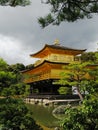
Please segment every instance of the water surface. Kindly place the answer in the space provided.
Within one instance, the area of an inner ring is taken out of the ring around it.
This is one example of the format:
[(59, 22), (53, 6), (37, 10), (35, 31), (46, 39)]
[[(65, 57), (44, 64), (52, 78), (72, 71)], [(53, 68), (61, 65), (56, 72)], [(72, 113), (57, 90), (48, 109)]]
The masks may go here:
[(45, 126), (50, 128), (55, 127), (60, 125), (60, 120), (54, 117), (52, 113), (52, 112), (54, 108), (54, 106), (46, 106), (35, 104), (27, 104), (29, 108), (33, 113), (33, 118), (39, 123)]

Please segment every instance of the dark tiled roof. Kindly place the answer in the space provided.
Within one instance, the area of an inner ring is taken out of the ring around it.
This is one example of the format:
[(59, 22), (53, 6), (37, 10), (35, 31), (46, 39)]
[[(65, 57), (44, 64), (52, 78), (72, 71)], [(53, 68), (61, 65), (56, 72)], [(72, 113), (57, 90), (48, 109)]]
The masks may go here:
[(70, 50), (83, 51), (87, 50), (85, 49), (76, 49), (72, 48), (59, 45), (48, 45), (46, 44), (47, 47), (49, 47), (57, 49)]

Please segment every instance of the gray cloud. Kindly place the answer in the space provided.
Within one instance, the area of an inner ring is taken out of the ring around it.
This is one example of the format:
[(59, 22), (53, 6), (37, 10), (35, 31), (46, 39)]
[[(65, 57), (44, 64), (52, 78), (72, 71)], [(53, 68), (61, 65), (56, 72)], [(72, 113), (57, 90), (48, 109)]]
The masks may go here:
[(41, 0), (35, 0), (37, 1), (32, 1), (32, 5), (25, 7), (14, 7), (16, 8), (8, 7), (4, 7), (0, 6), (0, 56), (6, 60), (9, 64), (18, 63), (20, 62), (26, 64), (32, 63), (35, 61), (29, 57), (29, 54), (34, 53), (42, 48), (46, 43), (49, 44), (53, 44), (53, 43), (55, 39), (59, 39), (61, 44), (65, 46), (76, 48), (79, 48), (91, 50), (91, 51), (96, 49), (97, 47), (96, 43), (98, 42), (98, 32), (97, 25), (98, 17), (97, 15), (93, 17), (93, 19), (86, 20), (88, 19), (81, 20), (73, 23), (64, 22), (59, 26), (53, 26), (51, 25), (45, 28), (46, 29), (41, 29), (40, 25), (38, 24), (37, 19), (38, 18), (47, 14), (49, 10), (49, 8), (47, 5), (41, 4)]

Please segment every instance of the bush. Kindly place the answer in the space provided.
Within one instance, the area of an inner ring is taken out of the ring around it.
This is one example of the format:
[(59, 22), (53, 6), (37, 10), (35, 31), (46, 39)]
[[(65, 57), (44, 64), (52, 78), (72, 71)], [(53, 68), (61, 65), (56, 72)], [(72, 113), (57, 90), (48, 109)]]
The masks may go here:
[(32, 113), (30, 113), (28, 109), (25, 104), (24, 104), (22, 100), (9, 98), (3, 98), (5, 99), (0, 99), (0, 124), (2, 126), (2, 130), (4, 129), (5, 130), (10, 130), (8, 129), (13, 130), (42, 130), (42, 128), (38, 125), (36, 123), (32, 117)]

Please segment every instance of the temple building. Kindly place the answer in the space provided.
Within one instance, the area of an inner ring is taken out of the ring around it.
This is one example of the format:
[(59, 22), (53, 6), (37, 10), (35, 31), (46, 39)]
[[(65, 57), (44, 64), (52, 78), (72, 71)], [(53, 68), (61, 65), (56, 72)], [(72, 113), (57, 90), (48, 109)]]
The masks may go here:
[(58, 90), (60, 86), (61, 85), (57, 85), (59, 84), (54, 83), (55, 81), (60, 79), (61, 77), (60, 73), (64, 71), (64, 67), (62, 66), (67, 66), (69, 63), (80, 62), (80, 58), (76, 56), (83, 54), (81, 53), (85, 52), (85, 49), (75, 49), (66, 47), (61, 45), (57, 39), (54, 44), (51, 45), (47, 44), (39, 51), (35, 53), (30, 55), (32, 57), (40, 59), (38, 60), (34, 63), (34, 67), (31, 69), (23, 71), (22, 74), (23, 74), (25, 78), (24, 77), (24, 82), (30, 85), (30, 91), (31, 95), (35, 93), (42, 94), (58, 94)]

